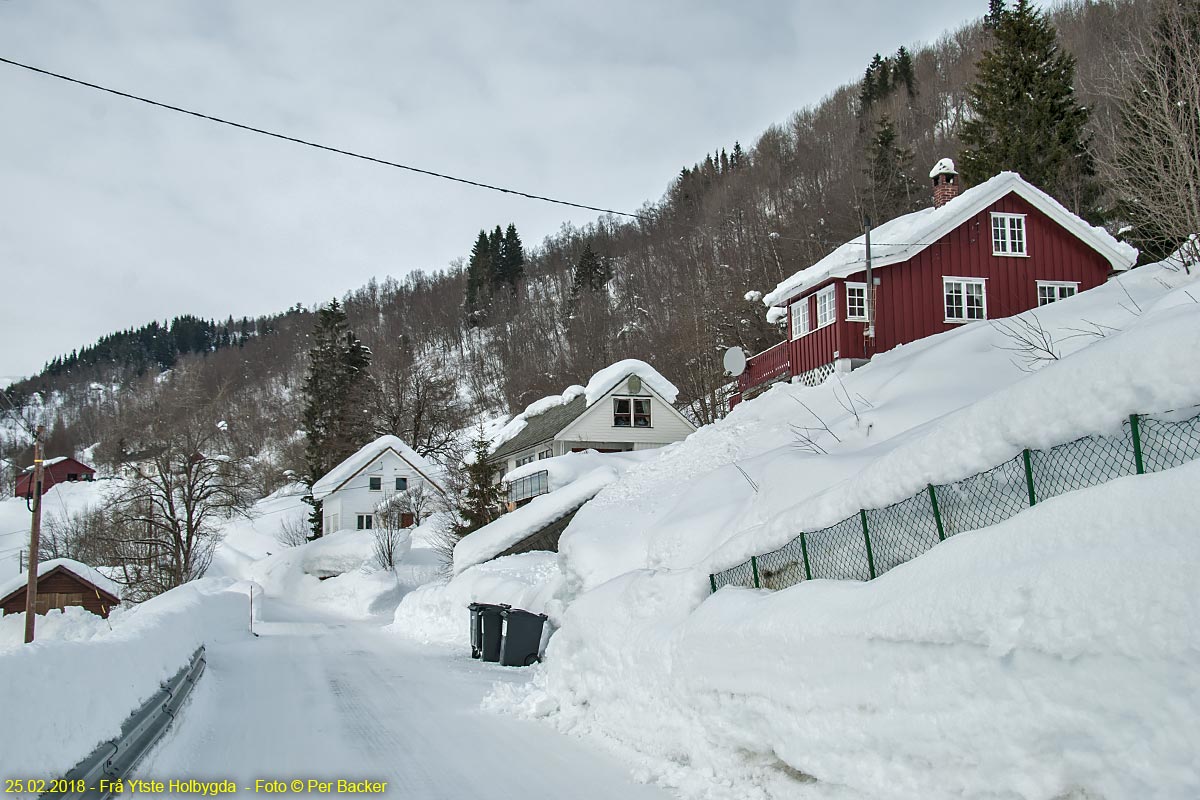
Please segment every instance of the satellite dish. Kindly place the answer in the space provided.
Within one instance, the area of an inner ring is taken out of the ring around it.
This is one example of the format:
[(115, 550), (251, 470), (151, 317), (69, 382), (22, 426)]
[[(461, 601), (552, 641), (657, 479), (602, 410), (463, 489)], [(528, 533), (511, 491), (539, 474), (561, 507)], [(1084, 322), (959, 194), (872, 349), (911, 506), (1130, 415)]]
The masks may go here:
[(740, 376), (745, 371), (747, 364), (745, 352), (739, 346), (733, 346), (728, 349), (724, 355), (723, 362), (726, 372), (730, 375), (734, 377)]
[(628, 382), (628, 387), (631, 394), (637, 394), (641, 392), (642, 386), (642, 382), (640, 377), (636, 375), (630, 375)]

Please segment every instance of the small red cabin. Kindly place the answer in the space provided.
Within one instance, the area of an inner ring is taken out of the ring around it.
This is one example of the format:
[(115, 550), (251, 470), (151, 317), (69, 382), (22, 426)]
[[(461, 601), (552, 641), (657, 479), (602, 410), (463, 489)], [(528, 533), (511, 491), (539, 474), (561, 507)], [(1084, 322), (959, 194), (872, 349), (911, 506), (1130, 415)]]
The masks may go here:
[(871, 298), (868, 294), (866, 235), (846, 243), (815, 264), (786, 279), (763, 299), (787, 320), (788, 339), (748, 359), (730, 406), (749, 394), (785, 378), (816, 386), (836, 370), (849, 370), (894, 347), (973, 322), (1015, 315), (1102, 284), (1112, 272), (1127, 269), (1136, 262), (1137, 251), (1074, 215), (1047, 194), (1010, 171), (960, 193), (953, 162), (943, 158), (930, 174), (934, 187), (934, 206), (887, 222), (871, 231)]
[[(107, 618), (111, 610), (120, 604), (117, 586), (92, 568), (79, 562), (68, 559), (55, 559), (38, 564), (37, 593), (35, 599), (35, 614), (45, 614), (54, 609), (62, 609), (68, 606), (80, 606), (93, 613)], [(27, 573), (0, 585), (0, 614), (21, 613), (25, 611), (27, 581)]]
[[(93, 480), (95, 473), (94, 469), (71, 457), (59, 457), (43, 461), (44, 473), (42, 494), (58, 483)], [(32, 497), (33, 466), (26, 468), (17, 480), (16, 485), (15, 495), (19, 497)]]

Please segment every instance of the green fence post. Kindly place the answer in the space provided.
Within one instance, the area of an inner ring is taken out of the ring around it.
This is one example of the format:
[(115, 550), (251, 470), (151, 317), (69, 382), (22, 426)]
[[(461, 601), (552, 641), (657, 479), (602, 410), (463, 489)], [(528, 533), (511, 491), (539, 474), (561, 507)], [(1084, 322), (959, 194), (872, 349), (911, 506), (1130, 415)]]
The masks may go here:
[(1036, 497), (1031, 462), (1031, 451), (1027, 448), (1023, 450), (1023, 458), (1030, 504), (1031, 507), (1036, 504)]
[(1136, 470), (1137, 474), (1144, 474), (1144, 466), (1140, 432), (1139, 416), (1135, 413), (1130, 415), (1131, 432), (1134, 450)]
[(860, 510), (860, 516), (867, 552), (870, 579), (874, 579), (876, 574), (871, 543), (869, 535), (867, 520), (865, 510)]
[(937, 532), (939, 537), (939, 541), (944, 541), (945, 537), (943, 523), (935, 491), (933, 484), (928, 484), (928, 491), (931, 501), (933, 513), (937, 528)]
[(809, 561), (808, 551), (807, 550), (805, 533), (802, 531), (799, 537), (801, 543), (803, 560), (806, 579), (811, 580), (812, 578)]
[(711, 590), (714, 594), (717, 590), (715, 579), (715, 575), (710, 573), (710, 580)]
[(756, 557), (752, 556), (750, 560), (752, 568), (754, 585), (755, 588), (761, 588), (760, 583), (760, 579)]

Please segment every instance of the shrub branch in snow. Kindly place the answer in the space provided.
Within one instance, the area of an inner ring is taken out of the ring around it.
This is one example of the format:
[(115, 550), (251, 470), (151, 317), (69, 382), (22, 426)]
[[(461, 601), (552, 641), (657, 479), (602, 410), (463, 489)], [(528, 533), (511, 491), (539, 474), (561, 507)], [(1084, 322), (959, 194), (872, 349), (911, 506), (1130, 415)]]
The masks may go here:
[(1017, 354), (1010, 361), (1024, 372), (1032, 372), (1049, 362), (1059, 360), (1059, 355), (1054, 338), (1034, 313), (1005, 319), (991, 321), (992, 327), (1003, 335), (1005, 343), (995, 345), (997, 349), (1006, 350)]

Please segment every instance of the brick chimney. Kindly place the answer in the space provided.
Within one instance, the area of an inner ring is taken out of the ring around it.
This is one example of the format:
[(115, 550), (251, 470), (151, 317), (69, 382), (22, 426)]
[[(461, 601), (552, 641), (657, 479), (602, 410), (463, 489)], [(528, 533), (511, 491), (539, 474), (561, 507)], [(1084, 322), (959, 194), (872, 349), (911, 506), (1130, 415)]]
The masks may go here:
[(960, 189), (959, 177), (952, 159), (943, 157), (933, 168), (930, 173), (933, 187), (934, 207), (938, 209), (959, 195)]

